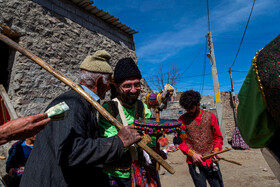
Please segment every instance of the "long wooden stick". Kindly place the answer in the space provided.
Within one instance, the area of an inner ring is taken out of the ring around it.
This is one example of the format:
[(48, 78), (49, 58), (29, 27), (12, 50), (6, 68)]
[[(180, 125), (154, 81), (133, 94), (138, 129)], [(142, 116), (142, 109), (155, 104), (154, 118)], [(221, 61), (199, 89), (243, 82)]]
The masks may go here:
[(6, 108), (10, 117), (10, 120), (13, 120), (18, 118), (18, 116), (10, 101), (10, 100), (6, 91), (2, 84), (0, 84), (0, 94), (4, 102)]
[(0, 101), (2, 113), (3, 118), (3, 122), (6, 123), (7, 122), (7, 118), (5, 108), (4, 102), (2, 98), (1, 97)]
[[(75, 83), (60, 72), (55, 69), (51, 66), (38, 57), (9, 38), (5, 36), (2, 34), (0, 34), (0, 40), (1, 40), (5, 43), (21, 53), (27, 57), (35, 62), (54, 76), (70, 87), (84, 97), (89, 103), (93, 105), (96, 110), (109, 122), (115, 126), (119, 129), (123, 128), (123, 125), (118, 121), (108, 112), (93, 98)], [(152, 157), (163, 166), (166, 170), (172, 174), (174, 174), (175, 170), (159, 155), (155, 152), (149, 147), (147, 145), (140, 141), (140, 142), (136, 143)]]
[(219, 159), (229, 162), (235, 164), (242, 166), (242, 164), (238, 162), (231, 160), (221, 157)]
[(228, 149), (225, 149), (221, 151), (216, 152), (202, 157), (202, 159), (207, 159), (218, 154), (223, 153), (227, 151), (231, 150), (231, 148), (226, 148)]

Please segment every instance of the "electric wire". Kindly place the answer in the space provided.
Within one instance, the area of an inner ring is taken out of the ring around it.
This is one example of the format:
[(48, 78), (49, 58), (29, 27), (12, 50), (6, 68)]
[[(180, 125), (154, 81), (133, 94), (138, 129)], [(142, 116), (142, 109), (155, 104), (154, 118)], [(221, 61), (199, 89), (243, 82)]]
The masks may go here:
[(203, 45), (197, 54), (193, 59), (189, 65), (190, 66), (187, 66), (185, 70), (178, 76), (178, 79), (192, 66), (200, 54), (204, 46)]
[(233, 72), (246, 73), (249, 71), (245, 71), (235, 70), (230, 70)]
[(206, 60), (207, 46), (208, 42), (207, 44), (207, 38), (206, 38), (205, 53), (204, 58), (203, 73), (201, 74), (203, 74), (202, 78), (200, 91), (201, 95), (203, 95), (204, 85), (205, 78), (206, 64)]
[[(205, 73), (203, 76), (203, 74), (193, 75), (181, 77), (180, 79), (177, 80), (181, 80), (189, 78), (200, 77), (205, 76), (212, 75), (212, 73)], [(229, 71), (225, 71), (221, 72), (217, 72), (217, 74), (229, 73), (227, 72)], [(148, 82), (155, 82), (155, 80), (151, 79), (149, 80), (146, 81)]]
[(240, 44), (235, 57), (233, 62), (231, 66), (232, 68), (235, 63), (240, 50), (241, 46), (243, 42), (243, 40), (245, 36), (247, 29), (247, 28), (249, 24), (252, 13), (254, 8), (255, 0), (253, 2), (253, 3), (250, 13), (246, 26), (241, 40)]

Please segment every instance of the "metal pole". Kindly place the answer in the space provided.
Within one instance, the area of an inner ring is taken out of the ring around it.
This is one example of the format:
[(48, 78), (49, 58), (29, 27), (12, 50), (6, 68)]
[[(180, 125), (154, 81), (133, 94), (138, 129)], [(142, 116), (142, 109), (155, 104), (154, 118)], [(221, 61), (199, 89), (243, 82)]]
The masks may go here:
[(234, 90), (233, 81), (231, 68), (229, 68), (230, 77), (231, 81), (232, 93), (233, 100), (234, 102), (234, 106), (236, 110), (237, 108), (237, 103), (236, 102)]
[(232, 72), (230, 67), (229, 70), (231, 82), (232, 92), (234, 92), (233, 81), (232, 76)]
[(207, 34), (207, 38), (209, 51), (209, 55), (208, 53), (207, 56), (210, 60), (211, 64), (211, 68), (213, 81), (215, 97), (216, 105), (217, 116), (219, 124), (220, 129), (223, 136), (223, 142), (224, 146), (228, 146), (227, 136), (225, 131), (225, 127), (224, 123), (223, 118), (222, 104), (220, 96), (220, 91), (218, 78), (216, 64), (214, 52), (213, 44), (212, 40), (211, 31), (208, 31)]
[(237, 122), (236, 117), (237, 106), (236, 97), (234, 91), (233, 81), (231, 68), (229, 68), (230, 77), (231, 81), (231, 86), (232, 88), (231, 93), (232, 101), (234, 106), (233, 111), (234, 113), (233, 114), (234, 116), (235, 126), (237, 126)]

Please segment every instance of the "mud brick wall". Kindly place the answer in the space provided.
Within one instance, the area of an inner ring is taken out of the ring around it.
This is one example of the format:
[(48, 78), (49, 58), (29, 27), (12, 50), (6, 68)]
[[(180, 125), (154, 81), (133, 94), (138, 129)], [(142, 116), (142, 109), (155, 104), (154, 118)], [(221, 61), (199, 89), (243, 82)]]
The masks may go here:
[[(91, 55), (97, 50), (106, 49), (112, 56), (110, 63), (114, 67), (118, 60), (125, 57), (132, 57), (137, 63), (137, 58), (134, 49), (134, 43), (133, 36), (129, 35), (118, 29), (89, 14), (67, 0), (0, 0), (0, 24), (9, 26), (12, 30), (21, 34), (17, 41), (20, 45), (29, 50), (33, 53), (77, 83), (79, 78), (79, 66), (86, 56)], [(70, 89), (42, 68), (18, 52), (16, 52), (14, 58), (10, 74), (9, 88), (8, 93), (15, 109), (19, 116), (23, 116), (41, 113), (54, 98)], [(147, 91), (151, 91), (145, 80), (142, 80), (142, 85), (143, 91), (140, 98), (144, 98)], [(7, 156), (7, 149), (11, 145), (8, 144), (3, 147), (0, 146), (0, 155)], [(5, 174), (4, 167), (1, 168), (0, 175)], [(5, 165), (5, 160), (0, 162), (0, 167)]]

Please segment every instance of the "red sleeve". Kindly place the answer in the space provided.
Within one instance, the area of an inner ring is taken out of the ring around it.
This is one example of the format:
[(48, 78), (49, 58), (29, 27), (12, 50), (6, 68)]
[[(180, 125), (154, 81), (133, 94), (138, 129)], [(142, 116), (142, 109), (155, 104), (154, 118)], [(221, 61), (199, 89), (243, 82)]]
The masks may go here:
[[(180, 150), (186, 155), (192, 156), (194, 152), (190, 149), (190, 147), (186, 144), (186, 140), (182, 139), (183, 140), (181, 144), (179, 144)], [(178, 120), (179, 121), (183, 124), (182, 128), (182, 132), (185, 132), (186, 130), (186, 124), (184, 123), (183, 116), (180, 116)]]
[(221, 133), (217, 119), (215, 115), (216, 114), (211, 113), (211, 122), (213, 130), (214, 140), (214, 151), (217, 151), (222, 150), (223, 141), (223, 137)]

